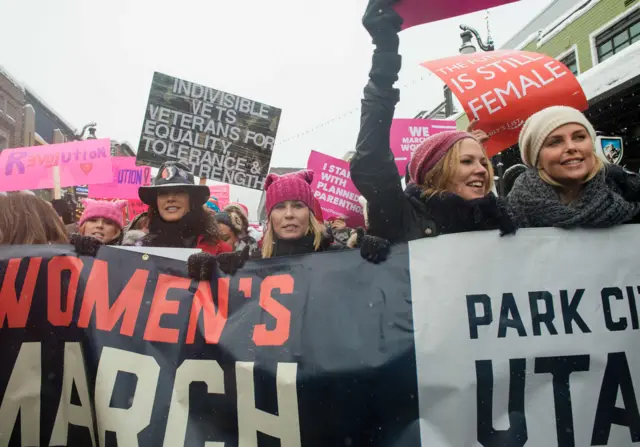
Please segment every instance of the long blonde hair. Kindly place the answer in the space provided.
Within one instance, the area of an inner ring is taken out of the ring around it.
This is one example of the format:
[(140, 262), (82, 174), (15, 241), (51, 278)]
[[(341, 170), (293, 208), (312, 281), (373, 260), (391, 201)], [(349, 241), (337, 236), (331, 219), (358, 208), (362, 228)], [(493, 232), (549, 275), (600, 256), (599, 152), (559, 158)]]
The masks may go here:
[(13, 194), (6, 196), (0, 196), (0, 245), (22, 244), (26, 245), (45, 244), (65, 244), (69, 242), (64, 224), (54, 209), (52, 205), (35, 196), (22, 194)]
[[(459, 167), (460, 161), (460, 153), (462, 144), (464, 140), (458, 140), (441, 160), (430, 170), (426, 174), (422, 186), (423, 190), (422, 197), (431, 197), (437, 194), (445, 192), (453, 179)], [(493, 188), (494, 182), (494, 172), (490, 160), (486, 167), (487, 171), (488, 180), (485, 184), (485, 195), (489, 194)], [(486, 157), (486, 153), (483, 147), (483, 152)]]
[[(269, 216), (269, 222), (262, 240), (262, 258), (265, 259), (273, 256), (273, 248), (275, 241), (275, 236), (271, 219)], [(319, 249), (323, 238), (324, 230), (323, 226), (318, 221), (309, 208), (309, 229), (307, 234), (312, 233), (314, 234), (314, 243), (313, 241), (314, 251)]]

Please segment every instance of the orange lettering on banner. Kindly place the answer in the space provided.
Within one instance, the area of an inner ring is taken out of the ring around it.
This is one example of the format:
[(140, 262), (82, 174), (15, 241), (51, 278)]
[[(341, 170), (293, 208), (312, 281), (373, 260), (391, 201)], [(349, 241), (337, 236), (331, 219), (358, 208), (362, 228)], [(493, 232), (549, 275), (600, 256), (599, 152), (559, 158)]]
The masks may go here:
[(0, 290), (0, 327), (4, 328), (6, 319), (8, 328), (23, 328), (26, 326), (42, 258), (30, 258), (26, 275), (22, 287), (19, 300), (16, 291), (16, 280), (21, 261), (21, 259), (16, 258), (9, 260), (2, 284)]
[[(84, 264), (82, 260), (76, 257), (62, 256), (52, 257), (48, 264), (48, 304), (47, 313), (49, 322), (55, 326), (69, 326), (72, 322), (75, 299), (77, 291), (80, 274)], [(62, 287), (62, 273), (66, 271), (70, 272), (65, 305), (63, 310)]]
[(252, 278), (241, 278), (239, 281), (239, 290), (244, 294), (245, 298), (249, 298), (251, 297), (252, 285)]
[(281, 346), (288, 340), (290, 332), (290, 326), (291, 314), (290, 310), (274, 299), (271, 294), (274, 289), (279, 289), (281, 294), (289, 294), (293, 293), (294, 287), (294, 278), (290, 275), (281, 275), (269, 276), (261, 283), (259, 303), (262, 308), (276, 319), (276, 327), (272, 330), (268, 330), (265, 324), (256, 325), (254, 329), (253, 338), (254, 343), (258, 346)]
[(164, 342), (169, 343), (178, 343), (179, 330), (172, 328), (164, 328), (160, 326), (160, 321), (163, 315), (168, 314), (177, 315), (179, 310), (179, 302), (166, 300), (167, 293), (171, 289), (179, 289), (188, 290), (191, 283), (191, 279), (169, 275), (159, 274), (156, 287), (147, 322), (144, 335), (144, 339), (148, 341)]
[(219, 341), (227, 320), (228, 316), (229, 284), (229, 278), (220, 278), (218, 281), (218, 311), (216, 312), (215, 306), (209, 282), (201, 281), (193, 299), (191, 312), (186, 339), (186, 344), (193, 344), (198, 323), (198, 319), (201, 312), (204, 308), (203, 317), (204, 337), (207, 344), (217, 344)]
[(137, 269), (111, 307), (110, 308), (108, 272), (108, 262), (101, 260), (95, 260), (87, 282), (78, 321), (78, 326), (87, 329), (94, 307), (95, 311), (96, 329), (106, 331), (112, 331), (116, 323), (122, 318), (120, 333), (127, 336), (133, 336), (138, 315), (142, 301), (146, 284), (149, 274), (148, 270)]

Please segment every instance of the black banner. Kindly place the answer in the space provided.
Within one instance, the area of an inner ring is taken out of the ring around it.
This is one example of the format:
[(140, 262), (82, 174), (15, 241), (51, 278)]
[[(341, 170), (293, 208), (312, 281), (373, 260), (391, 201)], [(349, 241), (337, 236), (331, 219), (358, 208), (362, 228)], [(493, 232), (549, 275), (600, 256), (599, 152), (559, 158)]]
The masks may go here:
[(181, 161), (189, 167), (194, 175), (226, 183), (262, 190), (272, 154), (281, 113), (280, 109), (245, 98), (156, 72), (154, 74), (137, 154), (137, 163), (159, 167), (166, 161)]
[(96, 258), (78, 257), (66, 247), (11, 246), (0, 249), (0, 348), (3, 360), (0, 364), (0, 445), (200, 446), (291, 446), (403, 446), (420, 444), (416, 363), (407, 245), (395, 247), (392, 258), (382, 267), (362, 261), (358, 252), (329, 253), (267, 260), (250, 263), (233, 277), (221, 276), (210, 283), (187, 279), (185, 262), (104, 247)]

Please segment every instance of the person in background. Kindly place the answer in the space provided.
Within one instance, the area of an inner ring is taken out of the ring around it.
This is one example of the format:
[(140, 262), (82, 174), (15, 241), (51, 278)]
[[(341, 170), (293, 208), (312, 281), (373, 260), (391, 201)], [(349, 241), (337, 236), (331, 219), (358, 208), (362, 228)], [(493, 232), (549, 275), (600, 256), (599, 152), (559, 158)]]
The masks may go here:
[(521, 227), (552, 227), (571, 228), (578, 227), (601, 228), (627, 223), (640, 223), (640, 176), (615, 165), (609, 165), (595, 154), (596, 131), (581, 111), (565, 106), (554, 106), (543, 110), (531, 116), (522, 127), (519, 140), (521, 158), (528, 169), (517, 178), (508, 198)]
[(64, 226), (51, 204), (33, 195), (17, 194), (13, 195), (0, 195), (0, 241), (0, 245), (18, 245), (53, 244), (68, 244), (69, 240)]
[(507, 196), (513, 188), (516, 180), (521, 174), (527, 170), (526, 166), (522, 164), (515, 164), (504, 171), (503, 178), (504, 195)]
[(220, 212), (219, 202), (216, 196), (211, 196), (204, 205), (206, 210), (208, 210), (214, 214)]
[(244, 204), (233, 202), (227, 205), (224, 209), (225, 212), (229, 214), (235, 226), (239, 226), (238, 243), (236, 247), (237, 250), (242, 251), (246, 245), (249, 247), (249, 253), (254, 254), (260, 250), (257, 240), (262, 238), (262, 235), (257, 235), (259, 239), (257, 239), (252, 235), (257, 233), (257, 231), (249, 225), (248, 214), (248, 209)]
[(133, 219), (125, 230), (124, 239), (123, 237), (122, 245), (127, 246), (134, 246), (138, 244), (148, 233), (149, 220), (147, 212), (142, 212)]
[(391, 0), (370, 0), (363, 22), (373, 39), (375, 49), (368, 83), (364, 90), (361, 113), (361, 124), (355, 155), (351, 161), (351, 177), (356, 187), (368, 202), (369, 230), (371, 234), (395, 243), (443, 234), (481, 230), (500, 229), (501, 234), (514, 233), (516, 228), (505, 204), (492, 193), (493, 179), (492, 167), (480, 142), (471, 133), (455, 131), (436, 134), (426, 139), (413, 154), (409, 166), (410, 184), (403, 190), (395, 162), (390, 149), (390, 132), (395, 106), (399, 99), (399, 91), (392, 87), (398, 78), (401, 62), (398, 33), (403, 20), (391, 6)]
[[(237, 215), (226, 212), (220, 212), (215, 214), (216, 220), (222, 236), (222, 239), (230, 245), (231, 245), (235, 252), (240, 244), (239, 238), (242, 230), (242, 222)], [(240, 249), (240, 251), (244, 248), (244, 244)]]
[(78, 223), (78, 234), (71, 237), (72, 241), (76, 241), (78, 235), (96, 239), (100, 244), (107, 245), (120, 245), (123, 237), (124, 217), (124, 212), (127, 202), (123, 200), (113, 201), (101, 201), (90, 199), (83, 199), (84, 211)]
[(211, 278), (217, 264), (225, 274), (233, 271), (242, 265), (248, 254), (243, 258), (232, 253), (232, 247), (222, 240), (221, 234), (214, 215), (206, 211), (203, 206), (208, 201), (210, 192), (206, 185), (195, 185), (193, 176), (183, 164), (174, 162), (166, 162), (160, 168), (152, 186), (139, 187), (139, 196), (141, 201), (149, 206), (148, 213), (149, 227), (148, 234), (137, 244), (143, 246), (185, 248), (199, 248), (203, 252), (191, 256), (188, 261), (189, 275), (194, 279), (207, 280)]
[(347, 216), (333, 216), (326, 220), (336, 243), (343, 246), (347, 246), (347, 244), (354, 230), (346, 226)]

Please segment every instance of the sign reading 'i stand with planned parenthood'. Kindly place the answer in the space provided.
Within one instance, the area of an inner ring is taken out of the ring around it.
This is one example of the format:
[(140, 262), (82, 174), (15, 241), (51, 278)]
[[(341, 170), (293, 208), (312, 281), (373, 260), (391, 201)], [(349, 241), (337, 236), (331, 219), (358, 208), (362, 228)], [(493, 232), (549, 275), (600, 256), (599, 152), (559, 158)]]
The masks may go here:
[(189, 167), (194, 175), (222, 182), (262, 190), (267, 173), (280, 119), (281, 109), (156, 72), (154, 75), (137, 155), (137, 163), (158, 167), (167, 161), (180, 161)]

